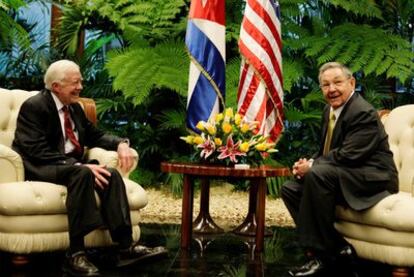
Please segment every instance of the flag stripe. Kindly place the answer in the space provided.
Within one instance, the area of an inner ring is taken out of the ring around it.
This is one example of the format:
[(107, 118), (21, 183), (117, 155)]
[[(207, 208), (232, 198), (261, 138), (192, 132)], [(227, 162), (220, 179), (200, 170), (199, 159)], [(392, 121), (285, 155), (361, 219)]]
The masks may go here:
[(190, 66), (187, 105), (187, 115), (186, 122), (188, 128), (198, 133), (201, 132), (195, 127), (199, 121), (206, 121), (224, 107), (225, 87), (225, 14), (224, 10), (225, 4), (225, 0), (192, 0), (190, 10), (185, 41), (191, 61)]
[(283, 84), (281, 51), (282, 47), (278, 6), (273, 0), (247, 0), (247, 3), (240, 32), (239, 47), (242, 58), (242, 62), (238, 95), (238, 111), (242, 114), (249, 120), (256, 120), (261, 122), (257, 132), (269, 136), (270, 140), (277, 141), (283, 129), (283, 93), (282, 84)]
[(269, 57), (267, 62), (272, 64), (273, 69), (277, 75), (277, 77), (280, 81), (282, 78), (282, 74), (279, 63), (278, 63), (276, 55), (271, 44), (267, 38), (263, 36), (263, 35), (246, 17), (246, 20), (243, 25), (244, 30), (259, 44), (261, 49), (266, 49), (266, 53), (267, 53)]
[(245, 114), (250, 105), (253, 100), (253, 98), (258, 87), (260, 83), (260, 79), (258, 79), (251, 67), (246, 64), (247, 65), (246, 74), (246, 79), (243, 80), (244, 86), (240, 86), (241, 90), (241, 92), (239, 98), (238, 106), (241, 113), (241, 114)]
[(246, 11), (249, 11), (246, 16), (248, 17), (250, 16), (254, 16), (250, 11), (249, 6), (257, 15), (257, 20), (263, 20), (265, 25), (261, 25), (264, 26), (270, 29), (273, 39), (275, 39), (277, 43), (278, 49), (280, 52), (282, 48), (282, 46), (280, 28), (280, 23), (275, 13), (268, 13), (266, 9), (261, 5), (260, 5), (259, 1), (252, 0), (248, 0), (248, 6), (246, 6)]
[[(188, 34), (191, 34), (191, 38), (189, 35), (186, 36), (186, 43), (191, 56), (196, 62), (198, 62), (219, 89), (219, 93), (223, 92), (225, 88), (225, 74), (224, 70), (225, 68), (225, 64), (224, 60), (216, 46), (210, 40), (192, 21), (188, 22), (187, 33)], [(199, 51), (202, 47), (205, 51)]]
[(201, 120), (204, 120), (199, 118), (209, 118), (217, 100), (216, 95), (209, 93), (204, 93), (210, 89), (210, 82), (203, 74), (199, 74), (199, 78), (193, 91), (192, 96), (188, 104), (187, 115), (188, 122), (190, 123), (190, 126), (187, 126), (191, 129), (195, 129), (196, 124)]
[[(255, 69), (260, 68), (261, 78), (264, 80), (269, 91), (273, 92), (282, 90), (282, 87), (280, 81), (272, 76), (270, 72), (271, 72), (272, 67), (263, 63), (264, 59), (261, 59), (256, 56), (253, 52), (251, 52), (249, 48), (247, 48), (243, 41), (239, 41), (239, 44), (240, 52), (243, 52), (245, 55), (250, 57), (249, 61)], [(275, 103), (281, 102), (281, 100), (279, 96), (278, 93), (276, 93), (271, 95), (272, 98)], [(275, 75), (277, 74), (272, 74)]]

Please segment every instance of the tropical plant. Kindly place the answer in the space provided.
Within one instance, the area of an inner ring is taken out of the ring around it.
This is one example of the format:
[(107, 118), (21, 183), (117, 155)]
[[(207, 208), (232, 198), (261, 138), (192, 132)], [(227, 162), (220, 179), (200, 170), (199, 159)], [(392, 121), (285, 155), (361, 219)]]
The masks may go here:
[(30, 45), (30, 42), (27, 31), (16, 21), (16, 11), (21, 7), (26, 5), (25, 1), (19, 0), (0, 0), (0, 45), (7, 46), (11, 46), (16, 43), (18, 46), (27, 47)]
[(40, 34), (35, 32), (36, 23), (32, 24), (19, 17), (19, 9), (27, 7), (25, 1), (12, 0), (4, 1), (0, 1), (0, 87), (15, 88), (33, 90), (41, 88), (43, 83), (43, 72), (48, 62), (49, 57), (53, 55), (53, 51), (49, 50), (48, 44), (43, 43), (39, 43), (38, 39)]

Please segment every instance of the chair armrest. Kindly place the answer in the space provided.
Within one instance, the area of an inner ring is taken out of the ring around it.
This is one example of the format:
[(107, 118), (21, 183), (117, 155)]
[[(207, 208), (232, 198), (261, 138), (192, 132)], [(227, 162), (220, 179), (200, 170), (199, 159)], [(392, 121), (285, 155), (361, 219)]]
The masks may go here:
[(13, 182), (20, 181), (24, 181), (24, 168), (22, 160), (19, 154), (9, 147), (2, 144), (0, 144), (0, 168), (2, 172), (0, 175), (0, 183)]
[(131, 148), (134, 158), (134, 163), (130, 170), (128, 172), (124, 172), (119, 168), (118, 161), (118, 155), (116, 151), (109, 151), (102, 148), (97, 147), (89, 149), (86, 153), (86, 157), (88, 161), (94, 159), (98, 160), (100, 164), (115, 168), (120, 172), (123, 177), (128, 178), (129, 174), (137, 167), (138, 163), (139, 156), (136, 150), (135, 150)]

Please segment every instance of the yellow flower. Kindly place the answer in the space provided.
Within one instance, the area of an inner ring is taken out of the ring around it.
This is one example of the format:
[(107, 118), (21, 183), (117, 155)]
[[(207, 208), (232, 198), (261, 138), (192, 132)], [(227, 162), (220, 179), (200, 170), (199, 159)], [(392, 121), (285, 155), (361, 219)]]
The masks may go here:
[(236, 113), (235, 118), (235, 124), (238, 125), (240, 124), (242, 119), (242, 115), (238, 113)]
[(244, 143), (240, 144), (239, 148), (241, 152), (247, 153), (249, 150), (249, 146), (250, 146), (248, 142), (242, 142)]
[(243, 123), (241, 127), (241, 132), (244, 133), (248, 132), (250, 130), (250, 126), (248, 124), (244, 123)]
[(197, 144), (202, 144), (204, 141), (204, 139), (200, 136), (196, 136), (195, 138), (194, 136), (193, 143), (199, 145)]
[(226, 134), (230, 133), (232, 131), (232, 127), (230, 123), (226, 122), (223, 122), (222, 127), (223, 132)]
[(274, 148), (271, 148), (266, 151), (269, 153), (274, 153), (278, 152), (278, 150)]
[(196, 126), (196, 128), (200, 130), (200, 131), (204, 131), (205, 127), (204, 129), (205, 122), (203, 121), (199, 121)]
[(185, 142), (189, 144), (193, 144), (194, 138), (194, 136), (192, 135), (187, 135), (189, 136), (181, 137), (179, 138), (185, 141)]
[(223, 121), (224, 116), (223, 113), (219, 113), (215, 115), (215, 120), (218, 124), (222, 119)]
[(210, 135), (215, 135), (216, 133), (216, 127), (210, 123), (206, 123), (205, 126), (204, 126), (207, 131)]
[(233, 109), (231, 108), (227, 108), (225, 111), (225, 116), (229, 118), (232, 118), (233, 116)]
[(267, 147), (267, 144), (265, 143), (258, 143), (255, 147), (256, 150), (261, 151), (266, 151)]
[(221, 146), (222, 144), (222, 140), (219, 138), (214, 138), (214, 143), (215, 141), (216, 146)]

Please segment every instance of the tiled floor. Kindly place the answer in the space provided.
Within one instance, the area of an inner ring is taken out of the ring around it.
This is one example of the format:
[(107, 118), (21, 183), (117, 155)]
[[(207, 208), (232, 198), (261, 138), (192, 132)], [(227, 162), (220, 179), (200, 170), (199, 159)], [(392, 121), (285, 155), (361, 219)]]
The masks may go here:
[[(207, 276), (226, 276), (231, 277), (258, 276), (269, 276), (280, 277), (287, 276), (287, 269), (292, 266), (303, 262), (301, 250), (296, 246), (294, 229), (273, 227), (269, 229), (274, 233), (265, 240), (265, 252), (260, 255), (253, 255), (253, 244), (249, 238), (237, 236), (230, 233), (211, 237), (194, 236), (192, 251), (179, 251), (180, 230), (178, 225), (141, 224), (142, 232), (141, 242), (147, 246), (165, 245), (169, 250), (168, 257), (153, 260), (136, 264), (127, 268), (120, 269), (106, 268), (101, 270), (102, 276)], [(64, 256), (63, 251), (53, 253), (32, 255), (30, 264), (19, 268), (10, 265), (9, 255), (5, 253), (0, 253), (0, 276), (24, 277), (29, 276), (63, 276), (60, 269)], [(372, 277), (391, 276), (390, 270), (388, 266), (361, 260), (357, 271), (360, 277)], [(338, 268), (326, 276), (353, 276), (348, 268)], [(95, 256), (97, 251), (89, 251), (89, 255)]]

